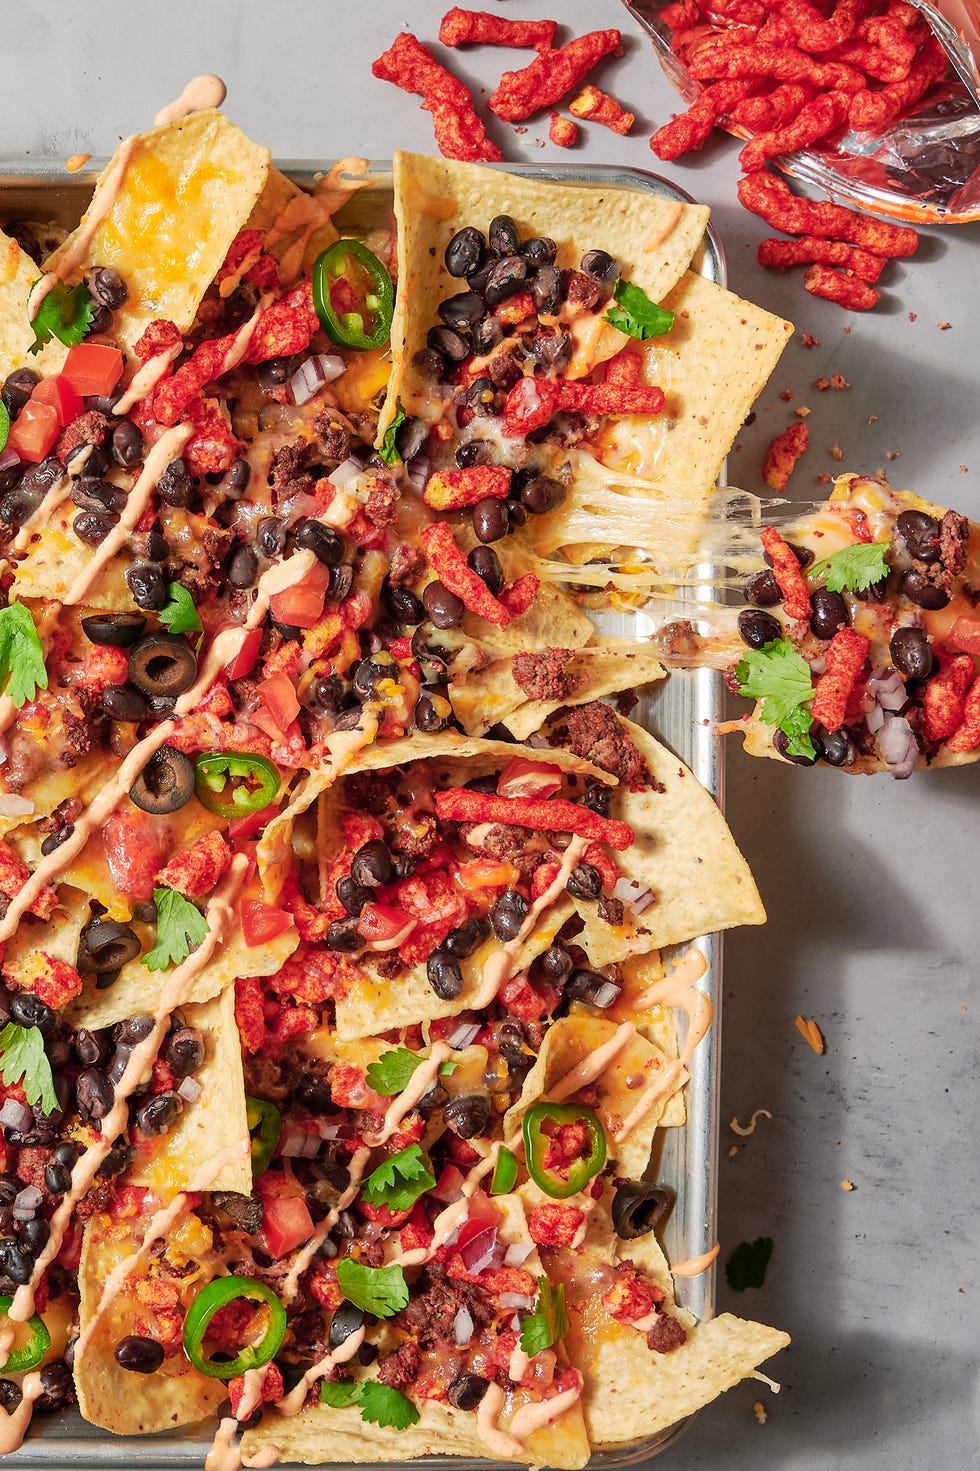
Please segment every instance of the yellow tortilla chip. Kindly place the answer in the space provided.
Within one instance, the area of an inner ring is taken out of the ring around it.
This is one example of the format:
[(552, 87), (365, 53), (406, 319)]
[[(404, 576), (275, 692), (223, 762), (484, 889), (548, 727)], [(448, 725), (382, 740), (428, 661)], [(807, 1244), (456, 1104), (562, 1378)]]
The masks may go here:
[[(688, 266), (702, 238), (709, 214), (707, 207), (663, 199), (647, 192), (583, 185), (546, 184), (477, 165), (396, 152), (393, 169), (398, 240), (398, 293), (391, 335), (393, 367), (389, 391), (381, 417), (377, 444), (392, 420), (399, 398), (408, 415), (432, 414), (431, 394), (413, 362), (436, 318), (437, 304), (460, 289), (444, 265), (444, 251), (453, 234), (465, 224), (485, 229), (495, 214), (510, 214), (524, 237), (542, 235), (558, 242), (558, 266), (577, 268), (586, 249), (602, 249), (624, 264), (624, 274), (659, 303)], [(615, 329), (602, 328), (607, 343), (593, 345), (592, 360), (600, 361), (618, 351), (627, 339)]]
[(29, 350), (36, 336), (27, 316), (27, 302), (30, 289), (41, 273), (35, 261), (11, 238), (0, 231), (0, 380), (18, 368), (28, 366), (41, 375), (58, 373), (68, 349), (56, 339), (52, 339), (32, 356)]
[[(217, 110), (208, 108), (140, 135), (132, 144), (128, 162), (123, 161), (131, 141), (124, 142), (96, 184), (95, 202), (123, 166), (121, 187), (70, 276), (74, 281), (93, 263), (116, 268), (127, 282), (128, 301), (114, 315), (114, 334), (130, 351), (152, 319), (167, 318), (184, 331), (191, 326), (202, 298), (240, 229), (244, 226), (267, 180), (271, 151), (253, 143)], [(77, 244), (83, 241), (90, 207), (76, 231), (44, 262), (44, 270), (55, 270), (66, 256), (73, 261)]]

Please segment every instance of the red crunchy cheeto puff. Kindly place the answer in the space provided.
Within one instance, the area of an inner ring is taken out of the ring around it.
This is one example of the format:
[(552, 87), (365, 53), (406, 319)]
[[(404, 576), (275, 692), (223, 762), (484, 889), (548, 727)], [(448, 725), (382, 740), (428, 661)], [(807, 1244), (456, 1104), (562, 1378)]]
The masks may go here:
[(688, 67), (690, 76), (696, 80), (708, 80), (754, 76), (779, 81), (809, 81), (819, 86), (834, 88), (854, 94), (867, 87), (865, 79), (856, 69), (837, 62), (818, 62), (802, 50), (756, 43), (724, 47), (701, 48)]
[(848, 626), (837, 631), (826, 650), (826, 672), (818, 678), (811, 707), (811, 715), (829, 731), (837, 731), (843, 725), (849, 697), (863, 667), (871, 641)]
[(738, 196), (741, 203), (776, 228), (794, 234), (803, 233), (847, 241), (885, 257), (904, 257), (914, 253), (918, 245), (918, 236), (914, 229), (874, 219), (826, 201), (814, 201), (794, 194), (784, 181), (768, 170), (762, 170), (739, 179)]
[(941, 742), (953, 735), (964, 721), (967, 692), (975, 676), (975, 663), (970, 655), (962, 654), (956, 656), (941, 668), (929, 681), (925, 688), (923, 699), (926, 734), (931, 741)]
[(621, 820), (603, 817), (578, 803), (562, 798), (506, 798), (465, 788), (451, 788), (434, 793), (437, 815), (442, 821), (499, 823), (509, 826), (522, 826), (538, 832), (560, 832), (571, 833), (596, 842), (604, 843), (615, 850), (624, 851), (633, 844), (635, 835), (630, 825)]
[(841, 92), (827, 91), (803, 106), (795, 118), (775, 131), (761, 133), (746, 144), (739, 154), (739, 162), (746, 173), (762, 168), (769, 159), (800, 149), (839, 130), (846, 121), (848, 114), (848, 98)]
[(964, 703), (961, 723), (947, 741), (947, 749), (952, 752), (967, 752), (975, 750), (980, 744), (980, 679), (975, 679), (969, 689)]
[(469, 44), (486, 44), (510, 47), (529, 47), (540, 50), (548, 50), (551, 46), (557, 26), (557, 21), (547, 19), (536, 21), (517, 20), (497, 14), (454, 7), (445, 14), (440, 25), (439, 42), (451, 47)]
[(880, 292), (857, 277), (849, 275), (824, 264), (814, 263), (804, 273), (804, 287), (810, 294), (833, 302), (848, 310), (868, 310), (874, 307), (880, 299)]
[(476, 112), (471, 94), (462, 82), (443, 67), (413, 35), (403, 31), (386, 52), (373, 63), (372, 72), (376, 77), (393, 83), (408, 92), (423, 96), (422, 108), (433, 115), (436, 142), (443, 156), (463, 161), (501, 161), (502, 153), (486, 136), (484, 125)]
[(809, 435), (807, 427), (802, 421), (797, 421), (773, 439), (767, 449), (764, 462), (764, 479), (775, 494), (784, 495), (788, 480), (796, 464), (809, 446)]
[(867, 91), (853, 99), (850, 112), (850, 122), (853, 129), (876, 133), (881, 132), (904, 111), (920, 99), (944, 74), (949, 63), (946, 55), (935, 36), (930, 36), (914, 61), (905, 80), (886, 86), (875, 92)]
[(550, 112), (549, 137), (555, 145), (565, 148), (573, 148), (577, 142), (579, 130), (577, 125), (571, 118), (567, 118), (555, 111)]
[(699, 150), (709, 137), (717, 121), (756, 90), (757, 78), (722, 81), (707, 87), (686, 112), (676, 116), (656, 131), (650, 139), (650, 146), (658, 158), (668, 162), (687, 152)]
[(420, 540), (429, 564), (446, 587), (460, 599), (469, 611), (500, 627), (504, 627), (511, 622), (512, 614), (490, 591), (486, 583), (470, 568), (464, 555), (455, 542), (451, 527), (445, 522), (439, 521), (423, 529), (420, 534)]
[(440, 511), (453, 510), (473, 506), (485, 498), (506, 499), (509, 493), (513, 472), (505, 466), (474, 466), (457, 469), (450, 469), (433, 472), (423, 489), (423, 498), (428, 505)]
[(870, 8), (870, 0), (839, 0), (828, 19), (810, 0), (781, 0), (780, 13), (790, 24), (798, 37), (800, 46), (812, 53), (830, 51), (850, 38), (858, 21), (864, 18)]
[(582, 81), (585, 76), (597, 62), (620, 47), (621, 35), (618, 30), (608, 29), (588, 33), (571, 41), (565, 47), (541, 53), (526, 69), (504, 73), (499, 84), (488, 100), (488, 107), (504, 121), (518, 122), (557, 103)]
[(587, 83), (580, 93), (569, 103), (569, 109), (574, 116), (601, 124), (622, 135), (628, 134), (635, 120), (635, 115), (625, 110), (614, 97)]
[(802, 107), (814, 97), (814, 89), (805, 83), (782, 83), (770, 93), (762, 95), (753, 94), (738, 103), (731, 112), (733, 123), (759, 133), (771, 131), (796, 117)]
[(844, 242), (806, 235), (794, 239), (781, 240), (772, 238), (761, 241), (757, 252), (759, 263), (767, 267), (786, 270), (799, 265), (815, 263), (840, 266), (867, 282), (877, 281), (886, 261), (868, 251), (848, 245)]
[(809, 619), (811, 611), (810, 599), (806, 581), (795, 553), (773, 525), (762, 528), (761, 541), (771, 563), (774, 576), (782, 594), (784, 610), (789, 618), (796, 620)]

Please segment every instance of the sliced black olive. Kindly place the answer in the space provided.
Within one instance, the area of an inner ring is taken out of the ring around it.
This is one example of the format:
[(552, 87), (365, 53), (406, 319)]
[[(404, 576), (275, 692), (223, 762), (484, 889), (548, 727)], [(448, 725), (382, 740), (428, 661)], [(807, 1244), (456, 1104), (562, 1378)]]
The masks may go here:
[(349, 1336), (365, 1325), (365, 1313), (350, 1301), (344, 1300), (333, 1313), (328, 1338), (328, 1347), (332, 1350), (339, 1349)]
[(673, 1203), (671, 1195), (664, 1188), (642, 1181), (629, 1181), (619, 1186), (614, 1195), (611, 1210), (614, 1229), (621, 1239), (630, 1240), (648, 1234), (666, 1217)]
[(154, 815), (168, 814), (183, 808), (193, 795), (195, 782), (194, 766), (187, 756), (173, 747), (163, 744), (150, 758), (130, 789), (129, 796), (136, 806)]
[(81, 626), (88, 640), (94, 644), (123, 648), (129, 647), (137, 641), (145, 628), (146, 620), (141, 614), (121, 613), (123, 614), (94, 614), (81, 620)]
[(191, 687), (197, 677), (198, 663), (193, 648), (180, 636), (167, 633), (153, 633), (140, 640), (135, 646), (129, 660), (129, 673), (131, 681), (144, 693), (151, 696), (159, 695), (176, 697)]
[(99, 917), (84, 927), (81, 933), (76, 966), (81, 971), (101, 973), (119, 968), (138, 956), (142, 948), (139, 938), (131, 928), (119, 922)]

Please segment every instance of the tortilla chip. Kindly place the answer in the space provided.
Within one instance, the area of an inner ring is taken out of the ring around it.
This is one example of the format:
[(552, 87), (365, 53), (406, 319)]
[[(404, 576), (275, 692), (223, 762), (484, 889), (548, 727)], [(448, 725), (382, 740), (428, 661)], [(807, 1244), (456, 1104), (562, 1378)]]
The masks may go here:
[(67, 348), (54, 338), (32, 356), (29, 350), (36, 336), (27, 318), (26, 306), (30, 289), (41, 273), (37, 265), (15, 240), (0, 232), (0, 379), (6, 378), (12, 371), (27, 365), (43, 376), (58, 373), (67, 353)]
[[(71, 274), (75, 280), (92, 264), (115, 267), (127, 282), (128, 300), (114, 315), (114, 336), (131, 351), (150, 321), (165, 317), (185, 331), (192, 325), (199, 305), (240, 229), (244, 226), (266, 182), (271, 155), (268, 149), (255, 144), (215, 109), (206, 109), (138, 136), (117, 196), (84, 250), (82, 260)], [(54, 270), (82, 236), (92, 205), (78, 228), (44, 263), (44, 270)], [(97, 181), (95, 198), (121, 161), (128, 139)]]
[(246, 1146), (249, 1138), (240, 1039), (236, 1023), (234, 989), (229, 987), (212, 1000), (181, 1008), (188, 1026), (200, 1029), (205, 1041), (205, 1060), (196, 1077), (203, 1091), (182, 1113), (149, 1159), (136, 1161), (127, 1176), (127, 1183), (146, 1186), (164, 1198), (188, 1187), (203, 1167), (226, 1155), (207, 1187), (211, 1190), (228, 1190), (248, 1194), (252, 1188), (251, 1156)]
[[(647, 192), (584, 185), (548, 184), (477, 165), (398, 152), (394, 157), (395, 206), (398, 236), (398, 293), (391, 335), (393, 370), (376, 440), (379, 445), (400, 400), (408, 415), (432, 414), (431, 394), (413, 362), (437, 316), (437, 304), (460, 289), (443, 262), (446, 245), (457, 230), (469, 223), (485, 230), (492, 217), (503, 212), (514, 218), (523, 237), (542, 235), (558, 242), (558, 266), (577, 268), (584, 250), (602, 249), (624, 263), (626, 276), (658, 303), (686, 270), (703, 236), (709, 213), (707, 207), (667, 200)], [(610, 342), (601, 349), (597, 360), (613, 355), (627, 340), (615, 329), (604, 328)]]
[[(71, 523), (78, 511), (70, 498), (56, 510), (32, 542), (23, 559), (14, 566), (12, 594), (23, 600), (42, 598), (63, 602), (76, 579), (91, 562), (92, 550), (81, 542), (71, 528)], [(131, 560), (128, 554), (116, 554), (105, 564), (93, 586), (85, 595), (87, 607), (98, 611), (130, 611), (133, 606), (133, 598), (124, 577)]]
[[(114, 1358), (114, 1347), (126, 1334), (143, 1332), (142, 1316), (124, 1293), (117, 1293), (110, 1301), (85, 1352), (77, 1357), (73, 1369), (80, 1413), (92, 1424), (121, 1435), (136, 1435), (170, 1430), (195, 1423), (215, 1411), (228, 1393), (222, 1380), (208, 1378), (195, 1370), (183, 1353), (172, 1355), (156, 1373), (142, 1376), (134, 1388), (132, 1372), (121, 1367)], [(140, 1246), (146, 1220), (119, 1220), (98, 1213), (85, 1226), (78, 1274), (80, 1330), (84, 1330), (98, 1309), (108, 1274)]]

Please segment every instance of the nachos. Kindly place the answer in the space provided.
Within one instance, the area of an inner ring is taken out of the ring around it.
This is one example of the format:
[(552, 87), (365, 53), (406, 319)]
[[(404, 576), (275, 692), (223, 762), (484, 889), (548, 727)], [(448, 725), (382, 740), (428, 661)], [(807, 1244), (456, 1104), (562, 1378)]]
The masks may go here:
[[(3, 1188), (0, 1240), (0, 1442), (18, 1444), (34, 1411), (76, 1402), (89, 1422), (121, 1435), (175, 1430), (229, 1409), (212, 1429), (221, 1461), (380, 1461), (435, 1452), (580, 1468), (594, 1451), (675, 1424), (785, 1344), (785, 1335), (728, 1317), (700, 1325), (678, 1305), (657, 1239), (668, 1197), (648, 1176), (661, 1132), (684, 1124), (684, 1081), (712, 1017), (698, 936), (765, 917), (756, 888), (714, 802), (675, 755), (606, 700), (665, 676), (647, 648), (600, 632), (606, 568), (649, 547), (644, 525), (662, 524), (664, 567), (692, 554), (719, 464), (790, 328), (692, 272), (707, 212), (680, 202), (555, 186), (403, 155), (395, 160), (395, 213), (363, 205), (372, 181), (349, 159), (304, 193), (221, 115), (209, 109), (123, 141), (77, 227), (48, 251), (26, 222), (11, 222), (2, 293), (0, 827)], [(737, 369), (715, 364), (717, 342), (742, 332)], [(634, 1414), (608, 1414), (627, 1367)]]

